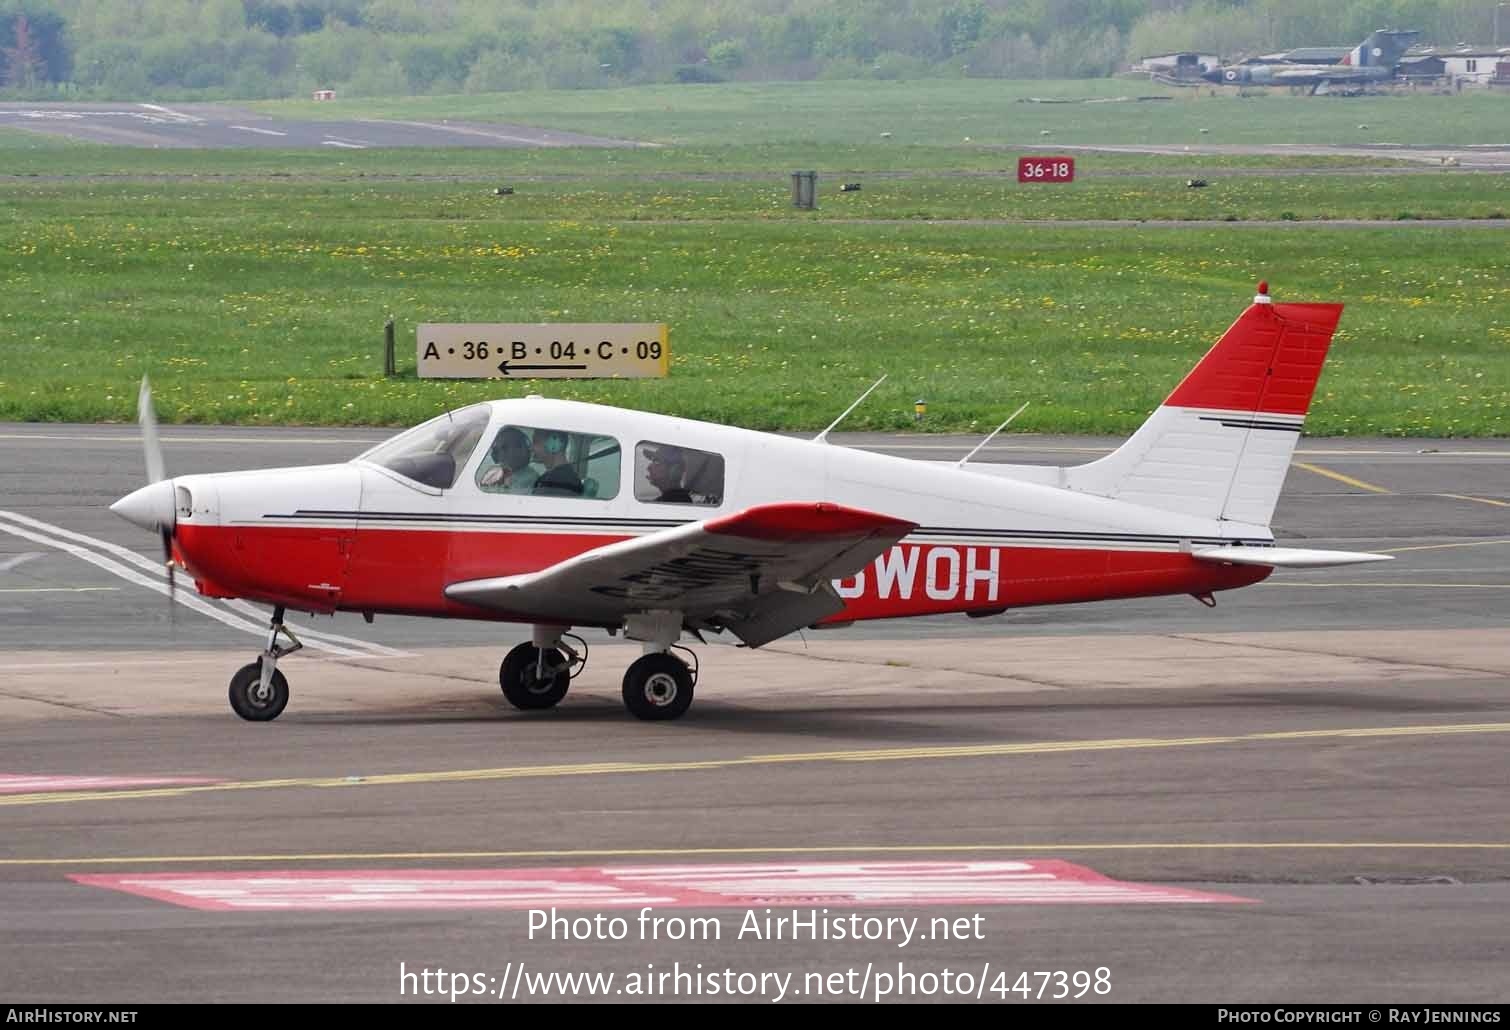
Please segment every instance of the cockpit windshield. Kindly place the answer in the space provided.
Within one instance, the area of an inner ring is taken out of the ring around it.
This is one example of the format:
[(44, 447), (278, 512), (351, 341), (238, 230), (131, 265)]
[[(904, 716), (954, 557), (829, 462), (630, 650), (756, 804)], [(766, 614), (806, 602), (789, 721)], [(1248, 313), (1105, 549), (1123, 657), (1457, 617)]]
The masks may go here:
[(461, 471), (478, 445), (489, 422), (491, 411), (489, 405), (483, 404), (447, 413), (409, 430), (358, 456), (358, 460), (374, 463), (410, 480), (436, 489), (448, 489), (454, 486)]

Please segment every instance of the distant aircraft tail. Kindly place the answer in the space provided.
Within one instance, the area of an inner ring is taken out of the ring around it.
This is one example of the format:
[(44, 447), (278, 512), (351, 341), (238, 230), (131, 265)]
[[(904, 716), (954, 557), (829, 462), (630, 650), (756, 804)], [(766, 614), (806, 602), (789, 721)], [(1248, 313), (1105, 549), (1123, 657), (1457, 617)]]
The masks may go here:
[(1183, 514), (1267, 526), (1270, 522), (1342, 309), (1342, 304), (1273, 303), (1261, 283), (1256, 298), (1147, 421), (1116, 452), (1087, 464), (1058, 470), (1062, 487)]
[(1377, 30), (1342, 59), (1341, 64), (1356, 67), (1376, 67), (1393, 68), (1405, 54), (1418, 36), (1420, 31), (1399, 31)]

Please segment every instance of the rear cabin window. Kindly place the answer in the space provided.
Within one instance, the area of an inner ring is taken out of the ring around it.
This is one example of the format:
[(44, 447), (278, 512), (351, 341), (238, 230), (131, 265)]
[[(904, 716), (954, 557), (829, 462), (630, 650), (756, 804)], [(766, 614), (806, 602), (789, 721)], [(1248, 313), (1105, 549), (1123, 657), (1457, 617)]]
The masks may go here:
[(607, 500), (617, 496), (620, 481), (621, 449), (617, 440), (607, 436), (573, 432), (556, 428), (508, 425), (501, 428), (493, 437), (477, 471), (476, 482), (480, 490), (489, 493)]
[(696, 449), (650, 441), (641, 441), (636, 448), (635, 477), (635, 498), (643, 502), (716, 506), (722, 503), (724, 492), (724, 458), (719, 454)]

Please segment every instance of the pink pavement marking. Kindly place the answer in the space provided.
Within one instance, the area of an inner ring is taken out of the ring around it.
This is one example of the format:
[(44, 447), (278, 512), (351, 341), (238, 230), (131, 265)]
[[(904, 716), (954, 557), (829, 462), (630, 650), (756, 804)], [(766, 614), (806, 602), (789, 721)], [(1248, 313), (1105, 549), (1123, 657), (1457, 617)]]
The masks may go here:
[(227, 911), (424, 909), (591, 909), (657, 907), (738, 907), (764, 905), (854, 905), (1163, 904), (1254, 903), (1253, 899), (1110, 879), (1090, 869), (1058, 860), (1009, 861), (802, 863), (499, 869), (290, 871), (69, 874), (74, 882), (122, 891), (189, 908)]
[(174, 777), (134, 777), (0, 774), (0, 794), (18, 794), (84, 790), (207, 784), (222, 782), (214, 779)]

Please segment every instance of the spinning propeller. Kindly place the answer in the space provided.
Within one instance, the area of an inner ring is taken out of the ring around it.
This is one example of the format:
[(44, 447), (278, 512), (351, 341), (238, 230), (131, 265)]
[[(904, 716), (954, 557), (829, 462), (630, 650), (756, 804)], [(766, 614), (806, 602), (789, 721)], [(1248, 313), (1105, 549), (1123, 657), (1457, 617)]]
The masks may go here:
[(171, 620), (176, 586), (172, 550), (173, 533), (176, 523), (175, 493), (172, 481), (166, 477), (148, 379), (144, 375), (139, 394), (138, 412), (144, 447), (148, 484), (111, 505), (111, 510), (133, 524), (157, 533), (161, 539), (169, 589)]

